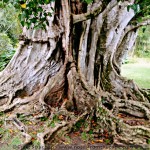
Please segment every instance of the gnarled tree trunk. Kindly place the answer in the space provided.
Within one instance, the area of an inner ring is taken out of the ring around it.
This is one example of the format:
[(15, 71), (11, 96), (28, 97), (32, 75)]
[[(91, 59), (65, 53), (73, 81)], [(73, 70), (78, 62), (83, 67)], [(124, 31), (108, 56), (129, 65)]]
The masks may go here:
[(97, 134), (103, 133), (104, 129), (108, 130), (113, 139), (113, 142), (119, 144), (123, 143), (138, 144), (145, 144), (150, 137), (150, 126), (131, 126), (117, 116), (120, 113), (128, 114), (139, 118), (150, 119), (150, 107), (148, 94), (140, 89), (133, 81), (121, 77), (120, 70), (122, 59), (126, 52), (131, 49), (136, 38), (136, 32), (138, 27), (145, 24), (134, 26), (130, 24), (135, 15), (133, 9), (127, 10), (127, 5), (135, 3), (133, 0), (121, 2), (114, 0), (107, 2), (95, 1), (89, 5), (82, 3), (78, 0), (73, 1), (61, 0), (57, 0), (46, 6), (47, 11), (52, 6), (55, 10), (55, 14), (48, 18), (49, 26), (44, 30), (24, 29), (23, 35), (25, 39), (20, 41), (20, 46), (12, 59), (8, 65), (0, 74), (0, 111), (13, 114), (6, 120), (12, 120), (17, 127), (22, 131), (23, 135), (27, 137), (23, 146), (31, 142), (31, 136), (27, 131), (24, 124), (21, 123), (17, 117), (17, 114), (22, 114), (27, 117), (31, 121), (35, 121), (43, 117), (48, 117), (49, 121), (53, 121), (54, 116), (63, 115), (63, 120), (55, 124), (55, 128), (45, 126), (45, 132), (36, 134), (43, 150), (45, 145), (43, 141), (53, 138), (58, 133), (62, 131), (65, 133), (70, 132), (75, 123), (84, 118), (89, 122), (89, 129), (92, 128), (90, 121), (95, 118), (97, 125), (93, 132)]

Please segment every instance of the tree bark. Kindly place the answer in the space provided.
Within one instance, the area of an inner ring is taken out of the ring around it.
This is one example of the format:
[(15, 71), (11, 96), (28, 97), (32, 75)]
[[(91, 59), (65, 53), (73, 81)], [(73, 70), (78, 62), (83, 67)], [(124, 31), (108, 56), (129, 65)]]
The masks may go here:
[[(45, 148), (44, 141), (54, 138), (61, 130), (65, 133), (69, 132), (76, 123), (81, 119), (86, 119), (88, 123), (94, 118), (97, 125), (96, 129), (93, 129), (95, 134), (103, 133), (105, 128), (110, 133), (114, 143), (135, 144), (140, 145), (141, 142), (147, 146), (146, 142), (150, 137), (150, 126), (132, 126), (117, 116), (119, 112), (125, 114), (139, 118), (150, 119), (150, 110), (149, 97), (147, 92), (142, 90), (132, 81), (121, 77), (120, 70), (122, 59), (127, 50), (130, 50), (134, 44), (136, 37), (136, 31), (129, 28), (131, 21), (135, 15), (133, 9), (127, 10), (127, 5), (135, 3), (133, 0), (121, 2), (113, 0), (108, 3), (94, 1), (89, 6), (79, 1), (57, 0), (46, 6), (47, 11), (50, 7), (54, 7), (55, 12), (52, 17), (48, 17), (49, 25), (43, 30), (24, 29), (23, 35), (24, 40), (20, 41), (20, 46), (12, 59), (8, 65), (0, 74), (0, 111), (5, 113), (10, 112), (13, 114), (6, 119), (13, 121), (19, 128), (26, 125), (21, 125), (18, 120), (17, 115), (22, 114), (25, 116), (31, 116), (27, 119), (34, 121), (46, 116), (51, 123), (55, 116), (63, 115), (63, 120), (55, 124), (54, 128), (44, 125), (45, 131), (36, 135), (41, 144), (41, 148)], [(31, 137), (29, 137), (27, 131), (23, 129), (23, 134), (29, 138), (22, 147), (31, 142)], [(91, 123), (89, 123), (89, 129), (92, 128)]]

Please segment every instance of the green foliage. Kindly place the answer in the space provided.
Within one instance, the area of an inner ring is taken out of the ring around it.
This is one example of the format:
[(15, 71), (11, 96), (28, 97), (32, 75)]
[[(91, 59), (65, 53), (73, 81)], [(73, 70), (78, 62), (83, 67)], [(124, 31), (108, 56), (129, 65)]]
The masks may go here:
[(111, 142), (111, 140), (109, 139), (105, 139), (105, 143), (108, 144), (112, 143)]
[(11, 142), (11, 145), (17, 146), (21, 144), (22, 143), (19, 137), (14, 137)]
[(57, 115), (54, 115), (52, 121), (51, 121), (47, 123), (47, 127), (51, 127), (54, 128), (56, 123), (59, 123), (60, 121)]
[(150, 1), (148, 0), (136, 0), (135, 3), (136, 5), (137, 3), (140, 7), (140, 13), (139, 11), (140, 15), (145, 16), (149, 15), (148, 16), (150, 15)]
[(41, 117), (40, 119), (41, 121), (45, 121), (49, 119), (46, 117)]
[(84, 2), (86, 2), (88, 4), (92, 3), (93, 0), (84, 0)]
[(91, 130), (90, 129), (89, 134), (93, 134), (93, 131)]
[(138, 33), (138, 37), (137, 37), (135, 49), (134, 54), (139, 57), (143, 57), (147, 58), (146, 57), (150, 58), (150, 36), (149, 38), (150, 31), (150, 27), (148, 26), (149, 27), (144, 27), (140, 28), (139, 32)]
[(87, 141), (88, 140), (88, 136), (86, 132), (82, 132), (81, 135), (81, 137), (83, 141)]
[(85, 128), (87, 125), (84, 119), (82, 119), (80, 120), (75, 124), (73, 128), (75, 130), (73, 131), (78, 131), (80, 128), (84, 126)]
[(33, 143), (34, 147), (40, 147), (40, 142), (38, 140), (34, 140)]
[(3, 3), (4, 7), (7, 5), (11, 3), (16, 9), (20, 11), (19, 18), (20, 22), (22, 26), (27, 26), (28, 28), (32, 26), (33, 24), (34, 28), (40, 28), (38, 27), (45, 28), (47, 24), (48, 26), (47, 16), (51, 16), (54, 10), (53, 9), (52, 7), (51, 10), (47, 11), (44, 7), (44, 4), (48, 4), (52, 2), (53, 1), (55, 0), (32, 0), (28, 1), (24, 0), (3, 0), (4, 4)]
[(2, 2), (0, 2), (0, 71), (3, 70), (8, 63), (12, 57), (15, 51), (16, 50), (14, 50), (18, 43), (18, 39), (19, 35), (21, 32), (21, 27), (18, 19), (17, 18), (17, 17), (19, 13), (10, 2), (8, 5), (4, 5), (4, 3)]
[(4, 120), (0, 120), (0, 127), (4, 124)]
[(91, 130), (90, 129), (89, 133), (83, 132), (81, 133), (81, 137), (83, 141), (86, 141), (93, 140), (93, 131)]
[[(22, 25), (23, 26), (27, 26), (28, 28), (32, 26), (35, 28), (43, 28), (45, 29), (48, 24), (47, 16), (51, 16), (54, 11), (54, 10), (51, 6), (51, 9), (47, 10), (44, 8), (45, 4), (48, 4), (56, 0), (28, 0), (30, 1), (24, 0), (3, 0), (3, 3), (0, 4), (1, 7), (5, 7), (11, 3), (16, 9), (20, 10), (19, 19)], [(137, 15), (137, 20), (140, 20), (141, 17), (144, 17), (149, 16), (150, 10), (150, 1), (148, 0), (136, 0), (134, 4), (132, 5), (130, 5), (126, 8), (129, 10), (130, 8), (134, 10)], [(87, 3), (88, 4), (92, 3), (93, 0), (82, 0), (82, 1)], [(108, 3), (111, 1), (109, 0), (105, 1), (104, 2), (104, 3)], [(124, 0), (117, 0), (118, 2)]]
[(128, 10), (133, 9), (136, 15), (133, 20), (133, 23), (137, 23), (143, 21), (143, 19), (145, 19), (150, 18), (150, 1), (148, 0), (136, 0), (134, 4), (130, 5), (127, 6), (127, 10), (130, 11)]
[(150, 144), (150, 139), (147, 139), (147, 144)]
[(0, 128), (0, 135), (3, 135), (6, 131), (4, 128)]
[[(5, 7), (11, 3), (16, 9), (20, 11), (19, 18), (20, 22), (22, 26), (26, 26), (28, 28), (32, 26), (32, 27), (37, 28), (41, 28), (45, 29), (47, 24), (48, 26), (49, 24), (49, 23), (47, 19), (48, 16), (52, 16), (53, 12), (54, 12), (54, 8), (52, 7), (48, 10), (47, 10), (44, 8), (45, 4), (48, 4), (56, 0), (28, 0), (30, 1), (24, 0), (3, 0), (3, 3), (1, 3), (1, 7)], [(89, 4), (94, 0), (82, 0), (88, 4)]]
[(53, 128), (55, 127), (55, 123), (56, 122), (52, 121), (49, 126)]
[(8, 51), (13, 49), (12, 42), (8, 36), (6, 36), (8, 35), (4, 33), (0, 33), (0, 53), (2, 53), (4, 51)]
[[(106, 115), (107, 114), (106, 110), (102, 109), (104, 108), (99, 107), (99, 110), (98, 110), (100, 114)], [(105, 99), (102, 99), (102, 103), (106, 102), (105, 101)]]
[(140, 5), (138, 4), (134, 4), (132, 5), (128, 5), (127, 8), (128, 12), (130, 9), (133, 9), (135, 13), (138, 13), (140, 10)]
[(19, 11), (16, 10), (13, 5), (9, 3), (9, 4), (4, 7), (2, 4), (2, 2), (0, 2), (0, 33), (6, 35), (10, 39), (11, 43), (11, 44), (13, 47), (17, 45), (18, 41), (19, 34), (21, 34), (21, 28), (20, 23), (17, 16), (18, 16), (19, 12)]
[(4, 50), (6, 51), (2, 51), (0, 54), (0, 71), (2, 71), (6, 66), (7, 65), (14, 54), (15, 52), (15, 50)]

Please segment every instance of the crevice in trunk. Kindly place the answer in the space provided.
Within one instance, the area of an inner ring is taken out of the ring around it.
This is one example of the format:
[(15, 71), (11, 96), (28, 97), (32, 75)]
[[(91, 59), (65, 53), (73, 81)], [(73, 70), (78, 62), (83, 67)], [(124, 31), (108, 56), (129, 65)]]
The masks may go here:
[(78, 60), (78, 56), (80, 41), (81, 37), (83, 28), (82, 25), (82, 23), (79, 23), (75, 25), (74, 29), (73, 33), (74, 32), (73, 40), (74, 54), (75, 57), (74, 60)]

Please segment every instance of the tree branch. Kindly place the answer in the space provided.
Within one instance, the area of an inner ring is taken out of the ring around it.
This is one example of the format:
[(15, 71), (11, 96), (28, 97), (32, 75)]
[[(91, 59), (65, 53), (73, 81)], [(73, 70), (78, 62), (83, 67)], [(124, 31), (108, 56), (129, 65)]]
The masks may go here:
[[(103, 11), (102, 8), (102, 2), (101, 0), (98, 4), (98, 6), (95, 6), (94, 9), (92, 9), (86, 13), (82, 14), (76, 14), (78, 15), (73, 14), (73, 22), (74, 24), (79, 22), (87, 20), (98, 15)], [(116, 5), (117, 5), (118, 2), (116, 0), (112, 0), (107, 6), (105, 10), (104, 11), (106, 10), (109, 11)]]
[(118, 48), (119, 47), (123, 40), (126, 35), (131, 31), (139, 28), (140, 27), (148, 25), (150, 25), (150, 18), (146, 20), (144, 20), (136, 25), (129, 25), (125, 28), (124, 32), (120, 38), (120, 40), (118, 44)]
[(144, 20), (144, 21), (139, 23), (136, 25), (131, 25), (127, 27), (127, 29), (126, 33), (130, 31), (138, 28), (143, 26), (150, 25), (150, 18), (146, 20)]

